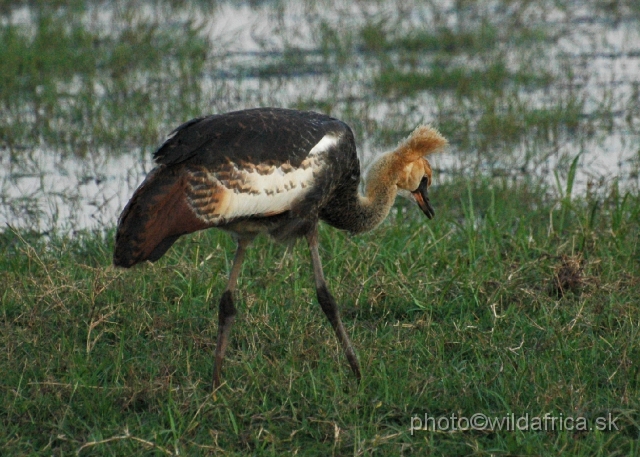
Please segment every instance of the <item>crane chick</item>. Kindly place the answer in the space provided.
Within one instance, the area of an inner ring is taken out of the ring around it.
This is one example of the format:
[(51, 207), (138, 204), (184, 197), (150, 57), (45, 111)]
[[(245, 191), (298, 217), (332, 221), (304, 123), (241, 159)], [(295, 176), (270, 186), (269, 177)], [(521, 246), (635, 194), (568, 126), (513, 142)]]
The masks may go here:
[(265, 232), (280, 242), (305, 237), (309, 245), (318, 300), (344, 350), (351, 368), (358, 380), (362, 377), (358, 360), (341, 320), (337, 305), (326, 284), (318, 251), (318, 224), (321, 219), (333, 227), (358, 234), (373, 229), (386, 218), (400, 189), (411, 192), (421, 210), (429, 219), (435, 215), (427, 194), (433, 176), (430, 164), (424, 157), (443, 148), (448, 142), (438, 131), (428, 126), (420, 126), (394, 150), (381, 156), (372, 165), (365, 179), (364, 196), (358, 192), (361, 172), (353, 133), (348, 125), (337, 119), (319, 113), (273, 108), (258, 108), (193, 119), (178, 127), (154, 154), (156, 166), (137, 189), (119, 217), (113, 261), (116, 266), (127, 268), (146, 260), (157, 261), (180, 236), (214, 226), (232, 234), (238, 245), (226, 288), (219, 303), (218, 330), (213, 376), (213, 389), (219, 386), (222, 363), (236, 312), (232, 296), (247, 247), (258, 234)]

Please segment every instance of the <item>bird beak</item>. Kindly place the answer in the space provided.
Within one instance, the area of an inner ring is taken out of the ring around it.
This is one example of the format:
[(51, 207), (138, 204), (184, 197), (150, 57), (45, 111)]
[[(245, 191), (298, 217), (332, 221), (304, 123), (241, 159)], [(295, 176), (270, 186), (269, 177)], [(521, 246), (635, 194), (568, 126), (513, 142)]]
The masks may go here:
[(420, 184), (416, 190), (412, 192), (412, 196), (413, 195), (417, 203), (420, 208), (429, 219), (433, 219), (435, 212), (429, 200), (428, 195), (428, 179), (425, 175), (421, 181)]

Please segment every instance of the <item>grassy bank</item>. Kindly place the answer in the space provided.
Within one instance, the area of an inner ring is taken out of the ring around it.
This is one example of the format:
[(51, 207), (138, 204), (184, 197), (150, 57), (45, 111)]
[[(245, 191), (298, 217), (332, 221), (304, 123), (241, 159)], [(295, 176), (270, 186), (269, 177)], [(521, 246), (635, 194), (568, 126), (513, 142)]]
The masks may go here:
[[(402, 204), (382, 227), (367, 235), (352, 238), (325, 226), (321, 233), (326, 274), (337, 297), (363, 367), (363, 382), (357, 386), (332, 332), (315, 299), (307, 251), (301, 243), (279, 269), (284, 249), (261, 238), (250, 252), (241, 277), (239, 312), (224, 370), (225, 383), (214, 398), (208, 396), (215, 339), (217, 300), (223, 288), (233, 245), (226, 235), (213, 230), (183, 239), (160, 262), (128, 271), (111, 268), (112, 236), (91, 235), (45, 240), (7, 230), (0, 241), (0, 280), (5, 286), (2, 295), (0, 445), (5, 455), (211, 455), (223, 449), (229, 455), (277, 455), (296, 451), (301, 455), (496, 454), (539, 454), (548, 452), (581, 455), (635, 453), (638, 435), (640, 284), (639, 246), (640, 196), (620, 194), (614, 186), (580, 199), (557, 199), (535, 184), (480, 180), (446, 183), (433, 190), (438, 217), (427, 223), (413, 206)], [(422, 418), (429, 417), (487, 415), (583, 417), (594, 430), (512, 431), (484, 430), (410, 431), (413, 416)], [(611, 417), (616, 422), (613, 431), (595, 431), (596, 420)]]

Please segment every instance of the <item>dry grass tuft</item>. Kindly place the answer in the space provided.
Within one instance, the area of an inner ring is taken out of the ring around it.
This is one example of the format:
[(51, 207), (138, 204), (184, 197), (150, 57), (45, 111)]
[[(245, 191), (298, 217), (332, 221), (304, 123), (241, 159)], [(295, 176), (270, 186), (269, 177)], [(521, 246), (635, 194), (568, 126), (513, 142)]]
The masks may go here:
[(554, 269), (554, 273), (551, 281), (550, 290), (551, 297), (563, 298), (568, 292), (580, 293), (587, 279), (584, 274), (584, 270), (585, 262), (581, 255), (570, 256), (563, 254), (560, 258), (560, 263)]

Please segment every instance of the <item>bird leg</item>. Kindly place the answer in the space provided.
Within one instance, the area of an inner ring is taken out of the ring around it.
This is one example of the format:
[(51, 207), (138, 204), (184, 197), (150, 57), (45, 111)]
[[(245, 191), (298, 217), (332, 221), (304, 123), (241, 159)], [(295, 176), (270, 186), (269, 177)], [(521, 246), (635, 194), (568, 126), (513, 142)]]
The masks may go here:
[(327, 287), (318, 250), (318, 235), (316, 227), (307, 237), (310, 250), (313, 267), (317, 297), (322, 309), (328, 318), (335, 331), (337, 337), (342, 346), (351, 368), (359, 382), (361, 378), (359, 363), (351, 342), (341, 320), (336, 302)]
[(233, 292), (235, 289), (246, 250), (252, 239), (246, 239), (240, 238), (229, 277), (226, 289), (222, 295), (219, 305), (218, 326), (217, 342), (216, 343), (212, 390), (215, 390), (220, 384), (220, 373), (225, 352), (228, 345), (228, 338), (237, 312), (233, 302)]

